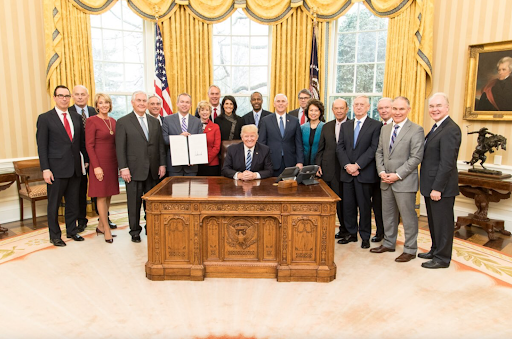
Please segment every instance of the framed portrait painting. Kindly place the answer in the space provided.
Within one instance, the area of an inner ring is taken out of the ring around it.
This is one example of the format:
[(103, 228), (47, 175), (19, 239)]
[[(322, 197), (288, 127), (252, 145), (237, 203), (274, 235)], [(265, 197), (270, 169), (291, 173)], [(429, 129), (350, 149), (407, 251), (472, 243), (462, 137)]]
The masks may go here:
[(465, 104), (464, 119), (471, 120), (497, 120), (512, 121), (512, 41), (499, 42), (475, 45), (469, 45), (468, 69), (466, 79)]

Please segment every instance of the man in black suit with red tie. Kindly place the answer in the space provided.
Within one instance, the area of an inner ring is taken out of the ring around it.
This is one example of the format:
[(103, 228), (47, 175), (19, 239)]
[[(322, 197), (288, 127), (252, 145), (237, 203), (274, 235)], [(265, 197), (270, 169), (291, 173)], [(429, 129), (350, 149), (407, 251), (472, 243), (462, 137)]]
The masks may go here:
[(77, 241), (84, 240), (79, 234), (76, 226), (79, 210), (78, 193), (82, 176), (81, 152), (83, 154), (85, 164), (89, 162), (85, 146), (85, 132), (81, 116), (74, 112), (70, 112), (68, 108), (71, 96), (68, 87), (58, 85), (54, 91), (55, 108), (38, 116), (36, 137), (40, 164), (44, 180), (47, 184), (48, 205), (47, 210), (50, 241), (54, 246), (67, 246), (61, 238), (61, 231), (58, 221), (58, 208), (63, 196), (66, 202), (65, 214), (66, 230), (67, 237)]
[(270, 157), (270, 149), (265, 145), (258, 143), (258, 128), (253, 124), (243, 126), (241, 132), (242, 143), (228, 147), (226, 156), (222, 170), (222, 175), (228, 178), (232, 178), (236, 180), (245, 180), (264, 179), (272, 176), (273, 170), (272, 163)]
[[(352, 242), (357, 242), (357, 235), (358, 229), (362, 240), (361, 248), (370, 248), (371, 222), (371, 201), (373, 186), (379, 179), (376, 169), (375, 155), (378, 145), (382, 123), (367, 116), (370, 106), (369, 98), (365, 96), (358, 96), (353, 103), (355, 119), (347, 122), (341, 126), (337, 153), (341, 168), (341, 174), (340, 178), (343, 183), (343, 210), (345, 225), (351, 236), (339, 240), (338, 243), (345, 244)], [(359, 225), (357, 221), (358, 209), (359, 211)]]
[[(316, 159), (316, 163), (319, 167), (318, 174), (335, 193), (343, 200), (343, 187), (340, 178), (341, 168), (336, 153), (337, 144), (341, 125), (347, 121), (348, 104), (344, 99), (338, 98), (332, 103), (332, 109), (335, 119), (325, 124), (322, 129)], [(338, 219), (340, 224), (339, 231), (335, 236), (336, 239), (346, 238), (349, 234), (345, 226), (343, 218), (343, 208), (341, 199), (336, 206)]]
[(425, 138), (424, 153), (420, 173), (420, 193), (424, 197), (427, 211), (428, 221), (432, 242), (432, 247), (428, 253), (419, 253), (418, 257), (425, 259), (430, 259), (430, 261), (422, 263), (422, 267), (433, 269), (449, 267), (451, 261), (454, 227), (454, 208), (455, 197), (459, 194), (457, 161), (459, 149), (461, 142), (461, 131), (459, 127), (449, 116), (449, 104), (448, 97), (443, 93), (436, 93), (429, 100), (429, 115), (436, 122)]

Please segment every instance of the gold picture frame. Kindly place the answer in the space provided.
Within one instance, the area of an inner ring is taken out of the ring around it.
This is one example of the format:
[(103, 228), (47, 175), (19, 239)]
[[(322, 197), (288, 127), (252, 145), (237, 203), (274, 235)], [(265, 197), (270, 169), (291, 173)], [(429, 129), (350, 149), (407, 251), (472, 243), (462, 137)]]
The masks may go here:
[[(506, 41), (474, 45), (470, 45), (468, 49), (468, 65), (466, 79), (466, 83), (464, 107), (464, 119), (469, 120), (493, 120), (512, 121), (512, 75), (510, 72), (512, 69), (512, 40)], [(503, 79), (508, 71), (510, 76)], [(497, 66), (502, 66), (499, 71)], [(508, 70), (504, 67), (508, 64)], [(509, 56), (511, 59), (505, 59)]]

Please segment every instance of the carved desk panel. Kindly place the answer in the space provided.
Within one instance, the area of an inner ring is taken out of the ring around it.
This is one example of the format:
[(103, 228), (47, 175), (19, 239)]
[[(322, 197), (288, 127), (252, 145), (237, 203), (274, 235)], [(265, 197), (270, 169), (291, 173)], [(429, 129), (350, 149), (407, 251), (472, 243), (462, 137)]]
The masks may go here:
[(146, 264), (146, 276), (152, 280), (202, 280), (206, 277), (276, 278), (280, 281), (304, 281), (329, 282), (336, 278), (336, 266), (334, 262), (334, 234), (337, 196), (322, 180), (319, 185), (301, 186), (289, 189), (278, 189), (273, 178), (244, 183), (221, 177), (168, 177), (143, 197), (147, 204), (148, 260)]

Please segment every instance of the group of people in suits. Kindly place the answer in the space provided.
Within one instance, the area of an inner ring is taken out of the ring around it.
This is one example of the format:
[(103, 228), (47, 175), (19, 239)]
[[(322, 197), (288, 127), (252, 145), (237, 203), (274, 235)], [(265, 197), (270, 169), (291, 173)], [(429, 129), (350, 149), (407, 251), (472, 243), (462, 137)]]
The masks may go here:
[[(138, 91), (132, 95), (133, 111), (116, 121), (108, 116), (112, 109), (112, 101), (107, 94), (96, 93), (93, 109), (87, 106), (88, 93), (84, 86), (76, 86), (75, 106), (69, 107), (70, 91), (64, 86), (58, 86), (54, 92), (55, 108), (39, 116), (37, 124), (37, 140), (41, 169), (48, 186), (48, 219), (51, 242), (56, 246), (64, 246), (57, 220), (58, 206), (63, 196), (66, 200), (66, 236), (78, 242), (84, 239), (78, 234), (86, 223), (85, 213), (81, 216), (82, 196), (75, 193), (87, 188), (87, 175), (89, 171), (89, 196), (96, 198), (100, 220), (96, 233), (104, 235), (107, 242), (112, 243), (111, 225), (108, 215), (111, 196), (119, 193), (118, 172), (126, 184), (130, 234), (134, 243), (141, 242), (140, 210), (143, 204), (141, 196), (153, 188), (164, 176), (219, 175), (244, 181), (277, 176), (287, 167), (315, 164), (319, 166), (318, 174), (342, 199), (336, 207), (341, 230), (337, 235), (341, 244), (357, 242), (359, 233), (362, 248), (370, 248), (372, 207), (376, 218), (381, 214), (381, 224), (373, 241), (385, 240), (381, 246), (370, 249), (372, 253), (395, 252), (399, 219), (403, 220), (406, 239), (403, 252), (395, 261), (407, 262), (416, 257), (417, 247), (418, 220), (415, 210), (415, 197), (418, 187), (425, 198), (433, 249), (417, 256), (431, 260), (421, 265), (428, 268), (449, 267), (453, 234), (453, 204), (458, 191), (456, 162), (461, 139), (460, 129), (448, 115), (449, 105), (447, 95), (438, 92), (429, 99), (429, 113), (436, 123), (425, 138), (422, 126), (412, 123), (407, 117), (411, 110), (409, 99), (402, 97), (381, 99), (377, 107), (383, 122), (369, 118), (369, 97), (359, 96), (353, 100), (354, 120), (347, 119), (348, 105), (344, 99), (336, 99), (331, 106), (336, 120), (324, 123), (324, 103), (312, 98), (308, 89), (298, 93), (300, 107), (288, 113), (288, 98), (283, 94), (277, 94), (274, 99), (275, 114), (262, 109), (262, 95), (256, 92), (251, 95), (252, 111), (240, 118), (236, 113), (237, 105), (234, 96), (225, 96), (220, 104), (220, 89), (213, 84), (208, 91), (209, 101), (200, 101), (195, 116), (190, 114), (192, 100), (188, 93), (178, 95), (177, 113), (164, 117), (160, 114), (162, 105), (161, 98)], [(169, 147), (169, 135), (188, 135), (200, 133), (207, 134), (208, 164), (191, 166), (173, 165)], [(229, 147), (221, 170), (218, 157), (221, 140), (239, 140), (240, 144)], [(421, 175), (418, 179), (418, 166), (421, 162)]]

